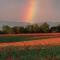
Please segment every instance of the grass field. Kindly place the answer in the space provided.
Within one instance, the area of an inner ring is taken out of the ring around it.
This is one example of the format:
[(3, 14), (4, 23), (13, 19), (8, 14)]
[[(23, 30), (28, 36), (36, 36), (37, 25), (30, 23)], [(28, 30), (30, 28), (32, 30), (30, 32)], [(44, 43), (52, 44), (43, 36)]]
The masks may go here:
[(41, 36), (37, 37), (27, 36), (0, 36), (0, 42), (14, 42), (27, 41), (34, 40), (43, 39), (52, 38), (52, 36), (48, 37), (50, 36), (44, 37), (39, 37)]
[[(24, 35), (0, 35), (0, 60), (60, 60), (60, 37), (59, 39), (60, 35), (60, 34), (35, 34), (29, 35), (31, 34), (26, 35), (22, 34)], [(21, 44), (26, 44), (23, 46), (21, 46)], [(50, 43), (50, 47), (49, 45)]]
[(39, 40), (44, 39), (53, 38), (60, 37), (60, 34), (56, 34), (58, 33), (54, 34), (22, 34), (12, 35), (14, 34), (10, 35), (0, 35), (0, 42), (14, 42), (27, 41), (33, 40), (37, 40), (41, 39)]
[(60, 60), (60, 46), (50, 46), (52, 47), (46, 46), (42, 46), (28, 47), (15, 47), (9, 46), (11, 47), (6, 47), (4, 48), (0, 47), (0, 60)]

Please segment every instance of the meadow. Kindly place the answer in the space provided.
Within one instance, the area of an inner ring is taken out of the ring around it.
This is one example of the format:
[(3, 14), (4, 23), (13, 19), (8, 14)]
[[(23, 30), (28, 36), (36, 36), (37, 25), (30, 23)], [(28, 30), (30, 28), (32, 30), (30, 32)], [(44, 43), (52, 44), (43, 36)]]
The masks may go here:
[(49, 34), (42, 33), (44, 34), (40, 33), (42, 34), (8, 34), (0, 35), (0, 42), (17, 42), (26, 41), (37, 40), (41, 39), (40, 40), (44, 39), (53, 38), (60, 37), (60, 33), (47, 33)]
[(42, 46), (28, 47), (21, 47), (17, 46), (19, 47), (8, 46), (6, 47), (2, 48), (4, 47), (0, 47), (0, 60), (60, 60), (60, 46)]
[(45, 39), (50, 38), (52, 37), (38, 37), (26, 36), (4, 36), (0, 37), (0, 42), (15, 42), (28, 41), (41, 39)]
[[(47, 41), (46, 39), (50, 39), (50, 38), (59, 38), (60, 37), (60, 33), (52, 33), (50, 34), (49, 32), (48, 34), (17, 34), (17, 35), (14, 35), (12, 34), (12, 35), (10, 34), (9, 35), (0, 35), (0, 60), (60, 60), (60, 45), (56, 45), (54, 46), (54, 45), (48, 46), (48, 45), (40, 45), (40, 42), (39, 45), (35, 45), (35, 46), (32, 45), (32, 46), (30, 46), (29, 45), (28, 46), (26, 45), (26, 46), (21, 46), (21, 45), (19, 45), (19, 44), (22, 44), (20, 42), (24, 42), (25, 40), (26, 44), (27, 44), (28, 41), (30, 42), (30, 41), (33, 42), (35, 39), (37, 41), (40, 40), (40, 41), (45, 39)], [(15, 43), (15, 46), (12, 45), (7, 45), (5, 46), (3, 45), (3, 43), (5, 44), (6, 43), (6, 44), (12, 43), (13, 44)], [(16, 42), (19, 43), (17, 47)], [(46, 43), (45, 41), (44, 43)], [(36, 43), (38, 43), (36, 42)], [(36, 44), (34, 43), (34, 44)], [(51, 40), (50, 40), (51, 41)], [(57, 41), (57, 40), (56, 40)], [(43, 41), (42, 42), (43, 42)], [(59, 42), (59, 41), (58, 41)], [(53, 44), (53, 43), (52, 43)], [(2, 45), (1, 44), (2, 44)], [(3, 45), (3, 46), (2, 45)]]

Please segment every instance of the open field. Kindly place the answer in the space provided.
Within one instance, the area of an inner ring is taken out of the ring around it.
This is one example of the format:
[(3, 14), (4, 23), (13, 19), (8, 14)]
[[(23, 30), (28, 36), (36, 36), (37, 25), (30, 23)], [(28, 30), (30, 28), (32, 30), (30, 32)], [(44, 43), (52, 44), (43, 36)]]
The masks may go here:
[(18, 42), (25, 41), (38, 40), (46, 39), (51, 38), (59, 38), (60, 37), (60, 33), (42, 33), (38, 34), (39, 33), (35, 34), (10, 34), (0, 35), (0, 42)]
[(60, 33), (44, 33), (42, 34), (10, 34), (6, 35), (8, 34), (4, 35), (0, 35), (0, 46), (12, 46), (10, 45), (15, 46), (30, 46), (43, 45), (51, 45), (49, 46), (54, 45), (55, 46), (56, 45), (60, 45)]
[(24, 47), (31, 46), (41, 46), (39, 45), (48, 46), (55, 46), (60, 45), (60, 38), (48, 38), (48, 39), (36, 40), (28, 41), (16, 42), (8, 42), (0, 43), (0, 46), (4, 47), (5, 46), (20, 46)]
[(0, 48), (0, 60), (60, 60), (60, 46), (42, 46), (28, 47), (16, 47), (10, 46), (8, 47), (3, 47), (5, 48), (1, 47)]
[(13, 35), (15, 34), (11, 35), (12, 34), (6, 35), (0, 35), (0, 60), (60, 60), (60, 33), (56, 33), (48, 34), (50, 33), (46, 34), (19, 34)]
[(15, 46), (34, 46), (39, 45), (37, 46), (42, 45), (51, 45), (49, 46), (55, 45), (53, 46), (57, 45), (60, 45), (60, 33), (50, 33), (52, 34), (48, 33), (47, 34), (43, 33), (45, 34), (15, 34), (17, 35), (14, 34), (10, 35), (12, 34), (6, 35), (0, 35), (0, 46), (12, 46), (10, 45)]

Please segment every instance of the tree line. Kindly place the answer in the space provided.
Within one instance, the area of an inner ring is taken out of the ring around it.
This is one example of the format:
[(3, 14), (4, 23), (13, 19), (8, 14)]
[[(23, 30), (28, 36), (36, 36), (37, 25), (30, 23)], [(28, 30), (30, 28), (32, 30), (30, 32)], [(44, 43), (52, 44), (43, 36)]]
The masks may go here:
[(50, 33), (57, 32), (55, 33), (60, 32), (60, 25), (50, 27), (50, 25), (49, 24), (45, 22), (45, 23), (39, 25), (37, 24), (28, 25), (24, 27), (25, 26), (17, 26), (11, 27), (8, 25), (3, 25), (2, 30), (0, 30), (0, 34), (15, 34), (28, 33)]

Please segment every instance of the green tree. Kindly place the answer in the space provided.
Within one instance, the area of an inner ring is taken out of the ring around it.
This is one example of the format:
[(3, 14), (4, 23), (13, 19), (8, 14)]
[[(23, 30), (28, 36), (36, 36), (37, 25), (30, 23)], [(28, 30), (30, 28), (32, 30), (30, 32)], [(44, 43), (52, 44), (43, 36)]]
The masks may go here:
[(31, 33), (35, 33), (39, 32), (39, 26), (36, 24), (32, 24), (34, 25), (30, 25), (26, 26), (25, 30), (27, 31), (25, 32)]
[(53, 25), (50, 29), (50, 32), (58, 32), (58, 27), (54, 26)]
[(6, 33), (1, 30), (0, 31), (0, 34), (4, 34)]
[(10, 26), (6, 25), (5, 24), (2, 28), (2, 29), (4, 33), (8, 33), (8, 34), (12, 33), (12, 30)]
[(39, 28), (38, 24), (34, 24), (32, 29), (34, 33), (38, 33), (39, 32)]
[(46, 22), (44, 23), (40, 26), (40, 31), (43, 33), (48, 33), (49, 31), (49, 24), (47, 24)]
[(12, 29), (13, 33), (18, 34), (20, 33), (20, 28), (16, 26), (12, 27)]
[(19, 31), (20, 33), (24, 33), (25, 28), (21, 26), (20, 28), (19, 26)]
[(27, 25), (25, 28), (25, 33), (31, 33), (32, 31), (32, 25)]
[(60, 25), (59, 25), (55, 28), (57, 28), (57, 32), (60, 32)]

